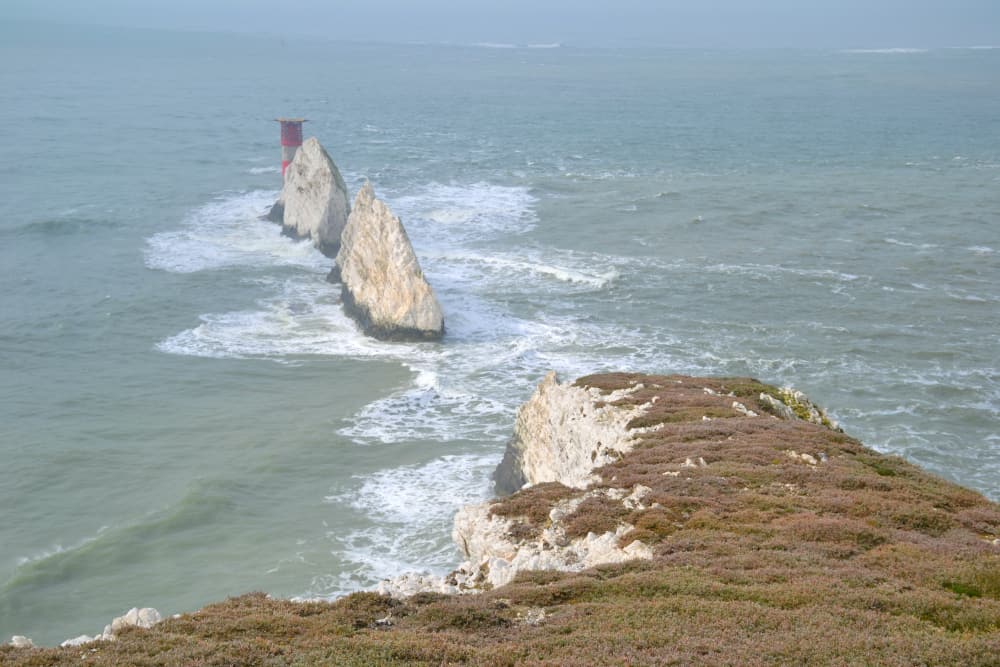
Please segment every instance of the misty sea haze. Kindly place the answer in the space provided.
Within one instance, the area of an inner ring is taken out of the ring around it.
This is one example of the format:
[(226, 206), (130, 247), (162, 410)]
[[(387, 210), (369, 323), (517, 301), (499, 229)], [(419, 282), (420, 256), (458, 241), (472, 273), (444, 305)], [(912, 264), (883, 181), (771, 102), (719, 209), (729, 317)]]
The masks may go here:
[[(445, 572), (459, 560), (449, 534), (455, 508), (487, 497), (518, 406), (550, 368), (565, 378), (606, 370), (750, 376), (804, 390), (861, 440), (1000, 501), (1000, 50), (646, 50), (358, 44), (260, 37), (0, 23), (0, 121), (7, 151), (0, 167), (0, 461), (0, 639), (23, 633), (43, 645), (97, 630), (131, 606), (152, 606), (169, 615), (254, 589), (280, 596), (335, 597), (407, 570)], [(354, 193), (367, 177), (402, 219), (445, 312), (447, 335), (441, 344), (392, 344), (364, 338), (341, 311), (338, 288), (324, 282), (331, 261), (260, 218), (278, 194), (280, 176), (277, 116), (306, 116), (306, 135), (321, 138)]]

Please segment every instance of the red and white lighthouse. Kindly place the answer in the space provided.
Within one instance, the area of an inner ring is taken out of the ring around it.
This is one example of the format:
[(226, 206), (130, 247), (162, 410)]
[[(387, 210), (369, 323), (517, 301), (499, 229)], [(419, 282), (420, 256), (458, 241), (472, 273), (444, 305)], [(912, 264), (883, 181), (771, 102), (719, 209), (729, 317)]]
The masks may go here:
[(303, 140), (302, 125), (307, 120), (302, 118), (277, 118), (276, 121), (280, 122), (281, 130), (282, 162), (282, 175), (284, 179), (286, 169), (293, 159), (296, 152), (301, 145)]

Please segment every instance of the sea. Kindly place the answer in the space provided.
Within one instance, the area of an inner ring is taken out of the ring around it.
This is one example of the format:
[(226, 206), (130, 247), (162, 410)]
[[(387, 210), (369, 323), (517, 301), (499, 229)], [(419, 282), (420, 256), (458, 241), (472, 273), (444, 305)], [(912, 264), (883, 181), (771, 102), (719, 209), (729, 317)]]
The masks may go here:
[[(337, 598), (404, 571), (446, 572), (460, 560), (449, 534), (456, 508), (492, 496), (491, 475), (511, 434), (516, 411), (549, 369), (566, 379), (606, 370), (752, 377), (802, 390), (862, 441), (1000, 501), (1000, 48), (821, 50), (590, 49), (558, 44), (375, 44), (266, 36), (4, 23), (0, 25), (0, 203), (0, 641), (21, 633), (44, 645), (91, 633), (135, 605), (171, 615), (253, 590), (288, 598)], [(444, 308), (447, 332), (442, 343), (389, 343), (367, 339), (343, 313), (338, 287), (325, 281), (332, 261), (262, 218), (281, 188), (278, 116), (306, 117), (305, 134), (321, 139), (354, 193), (367, 179), (404, 222), (425, 274)]]

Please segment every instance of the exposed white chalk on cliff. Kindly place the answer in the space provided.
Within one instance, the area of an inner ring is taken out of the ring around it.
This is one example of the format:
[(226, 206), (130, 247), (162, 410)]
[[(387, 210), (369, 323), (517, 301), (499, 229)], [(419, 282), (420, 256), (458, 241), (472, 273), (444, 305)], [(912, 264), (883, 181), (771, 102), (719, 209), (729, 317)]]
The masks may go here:
[(310, 238), (321, 252), (330, 257), (336, 256), (340, 246), (340, 239), (350, 213), (350, 197), (345, 183), (336, 165), (316, 138), (312, 137), (306, 140), (296, 153), (285, 174), (284, 186), (279, 199), (267, 217), (276, 222), (281, 222), (285, 233), (295, 238)]
[(162, 617), (158, 611), (154, 608), (132, 608), (123, 615), (115, 618), (112, 621), (96, 639), (112, 640), (123, 628), (132, 627), (149, 628), (162, 621)]
[[(592, 533), (571, 540), (567, 537), (563, 519), (569, 516), (589, 496), (602, 493), (607, 494), (607, 490), (599, 490), (556, 504), (550, 512), (550, 521), (537, 538), (521, 538), (513, 536), (514, 520), (490, 514), (491, 502), (465, 506), (456, 515), (452, 538), (462, 548), (467, 560), (460, 569), (480, 578), (494, 588), (510, 582), (519, 571), (538, 570), (581, 571), (598, 565), (624, 562), (635, 559), (651, 559), (652, 550), (638, 539), (623, 547), (618, 546), (620, 538), (634, 527), (623, 522), (615, 530), (598, 534)], [(623, 506), (634, 506), (636, 495), (643, 495), (640, 488), (637, 493), (621, 491)]]
[(330, 279), (342, 282), (342, 298), (346, 312), (358, 321), (365, 333), (376, 338), (388, 340), (438, 340), (444, 333), (443, 313), (435, 295), (425, 278), (401, 220), (395, 216), (386, 204), (376, 198), (369, 182), (358, 193), (342, 237), (342, 244)]
[(423, 592), (454, 594), (476, 593), (510, 583), (519, 571), (550, 570), (577, 572), (599, 565), (619, 563), (635, 559), (649, 559), (653, 556), (651, 547), (636, 539), (624, 547), (619, 546), (620, 538), (634, 528), (623, 522), (613, 531), (593, 533), (571, 539), (567, 535), (564, 521), (588, 498), (602, 495), (622, 503), (623, 507), (631, 509), (643, 508), (642, 500), (651, 490), (638, 484), (634, 489), (600, 489), (586, 492), (558, 503), (550, 510), (549, 523), (534, 537), (517, 536), (515, 519), (498, 516), (491, 513), (492, 501), (464, 506), (455, 516), (452, 538), (467, 559), (448, 575), (407, 574), (380, 582), (377, 592), (395, 597), (407, 597)]
[(597, 565), (652, 558), (652, 548), (638, 540), (619, 547), (620, 538), (634, 528), (623, 522), (612, 531), (569, 538), (564, 523), (587, 498), (603, 495), (630, 510), (641, 508), (650, 488), (640, 485), (627, 489), (585, 489), (597, 479), (592, 470), (616, 460), (632, 449), (634, 436), (646, 429), (628, 429), (628, 423), (649, 408), (645, 405), (634, 407), (616, 406), (612, 403), (642, 388), (642, 384), (606, 394), (597, 389), (559, 383), (555, 373), (549, 373), (518, 412), (515, 434), (497, 474), (498, 487), (504, 488), (501, 481), (514, 487), (552, 481), (581, 490), (578, 494), (557, 503), (550, 509), (548, 522), (535, 536), (525, 537), (515, 529), (518, 520), (491, 514), (491, 507), (497, 500), (464, 506), (455, 516), (452, 536), (467, 560), (446, 577), (410, 574), (381, 582), (377, 591), (402, 598), (421, 592), (472, 593), (509, 583), (520, 570), (580, 571)]
[(154, 607), (140, 608), (133, 607), (121, 616), (115, 617), (102, 631), (93, 636), (83, 634), (61, 642), (60, 647), (74, 647), (102, 641), (115, 641), (119, 632), (127, 627), (137, 627), (147, 629), (152, 627), (162, 621), (162, 616)]
[(771, 409), (778, 416), (785, 419), (801, 419), (819, 425), (825, 426), (833, 430), (841, 430), (836, 421), (829, 417), (825, 411), (817, 406), (802, 392), (789, 387), (782, 387), (779, 391), (780, 399), (763, 392), (759, 397), (760, 402)]
[(576, 386), (570, 383), (560, 384), (554, 372), (549, 372), (530, 399), (518, 409), (514, 434), (494, 475), (497, 491), (502, 494), (513, 493), (527, 484), (555, 481), (574, 488), (584, 488), (594, 480), (592, 470), (618, 459), (633, 448), (634, 434), (627, 427), (629, 422), (646, 410), (646, 406), (624, 407), (612, 405), (616, 400), (637, 390), (640, 386), (605, 394), (596, 389)]

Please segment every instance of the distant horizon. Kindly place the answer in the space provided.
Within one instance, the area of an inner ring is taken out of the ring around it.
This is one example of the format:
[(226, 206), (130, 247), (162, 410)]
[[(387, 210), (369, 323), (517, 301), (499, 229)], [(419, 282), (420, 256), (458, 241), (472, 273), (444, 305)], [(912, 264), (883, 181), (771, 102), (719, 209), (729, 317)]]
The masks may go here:
[(938, 48), (1000, 45), (1000, 4), (989, 0), (822, 0), (804, 4), (788, 0), (757, 0), (751, 6), (741, 0), (578, 0), (464, 0), (426, 0), (418, 5), (405, 0), (370, 0), (363, 5), (323, 0), (287, 0), (280, 7), (262, 0), (148, 0), (138, 5), (130, 0), (93, 0), (84, 6), (72, 0), (6, 0), (0, 11), (0, 20), (27, 20), (85, 26), (158, 29), (175, 31), (271, 35), (288, 39), (309, 36), (341, 41), (401, 44), (560, 44), (585, 48), (847, 49)]
[(907, 54), (943, 50), (1000, 50), (1000, 44), (975, 43), (930, 45), (917, 43), (906, 43), (851, 45), (709, 45), (683, 44), (615, 44), (581, 43), (558, 40), (543, 41), (508, 42), (485, 40), (463, 42), (440, 40), (352, 38), (321, 34), (316, 32), (290, 33), (256, 29), (228, 29), (220, 27), (187, 27), (120, 24), (111, 22), (76, 21), (42, 18), (0, 17), (0, 24), (26, 24), (67, 28), (98, 29), (128, 31), (134, 30), (167, 33), (217, 35), (244, 37), (258, 37), (282, 40), (302, 40), (355, 44), (414, 46), (442, 46), (507, 50), (521, 49), (542, 50), (565, 48), (609, 50), (633, 49), (648, 50), (732, 50), (765, 51), (769, 50), (836, 51), (861, 54), (866, 53)]

